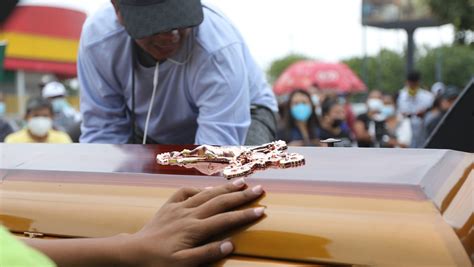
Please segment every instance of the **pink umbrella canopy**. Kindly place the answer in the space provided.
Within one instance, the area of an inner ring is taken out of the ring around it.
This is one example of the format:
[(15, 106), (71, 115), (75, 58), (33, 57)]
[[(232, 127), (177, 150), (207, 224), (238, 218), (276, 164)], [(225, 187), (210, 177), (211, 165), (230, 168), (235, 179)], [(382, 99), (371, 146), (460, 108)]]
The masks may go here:
[(285, 70), (281, 76), (277, 80), (274, 85), (274, 91), (276, 95), (284, 95), (296, 89), (308, 89), (312, 86), (316, 86), (322, 90), (332, 90), (341, 93), (350, 93), (363, 92), (367, 90), (366, 86), (354, 72), (346, 65), (342, 63), (327, 63), (315, 61), (300, 61), (293, 64)]

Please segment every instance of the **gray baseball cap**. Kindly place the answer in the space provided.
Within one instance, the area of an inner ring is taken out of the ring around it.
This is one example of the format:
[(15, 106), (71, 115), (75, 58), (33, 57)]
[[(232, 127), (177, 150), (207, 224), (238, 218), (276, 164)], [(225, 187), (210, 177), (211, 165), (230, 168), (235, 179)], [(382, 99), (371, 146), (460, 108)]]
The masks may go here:
[(120, 12), (123, 18), (126, 30), (133, 39), (138, 39), (164, 32), (168, 32), (174, 29), (187, 28), (196, 26), (202, 23), (203, 19), (203, 8), (200, 0), (118, 0), (119, 4)]

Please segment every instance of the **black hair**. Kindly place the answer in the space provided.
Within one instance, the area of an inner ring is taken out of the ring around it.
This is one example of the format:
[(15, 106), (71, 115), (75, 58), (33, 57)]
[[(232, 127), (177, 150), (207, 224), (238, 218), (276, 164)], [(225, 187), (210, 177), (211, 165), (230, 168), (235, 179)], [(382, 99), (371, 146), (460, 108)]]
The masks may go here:
[(31, 112), (42, 108), (47, 108), (50, 110), (51, 114), (55, 114), (53, 112), (53, 108), (51, 104), (48, 100), (41, 97), (33, 97), (29, 99), (27, 103), (26, 113), (27, 115)]
[(390, 97), (393, 101), (396, 106), (398, 95), (398, 93), (383, 93), (383, 95), (381, 96), (386, 97)]
[(340, 103), (336, 100), (338, 99), (327, 98), (322, 104), (322, 108), (321, 109), (323, 118), (325, 116), (329, 113), (333, 106), (334, 106)]
[(447, 86), (445, 90), (441, 96), (442, 99), (452, 100), (456, 99), (459, 95), (460, 93), (459, 89), (455, 86)]
[(414, 82), (419, 82), (421, 79), (421, 73), (417, 71), (410, 71), (412, 72), (408, 73), (407, 77), (407, 81)]
[(286, 103), (283, 117), (285, 126), (284, 133), (287, 140), (291, 137), (291, 130), (296, 127), (295, 120), (291, 114), (291, 101), (297, 93), (304, 94), (309, 100), (311, 107), (311, 115), (306, 124), (307, 128), (308, 128), (309, 138), (313, 139), (317, 138), (316, 128), (319, 127), (319, 122), (317, 117), (315, 113), (315, 107), (312, 101), (311, 96), (306, 90), (300, 89), (295, 89), (290, 94)]

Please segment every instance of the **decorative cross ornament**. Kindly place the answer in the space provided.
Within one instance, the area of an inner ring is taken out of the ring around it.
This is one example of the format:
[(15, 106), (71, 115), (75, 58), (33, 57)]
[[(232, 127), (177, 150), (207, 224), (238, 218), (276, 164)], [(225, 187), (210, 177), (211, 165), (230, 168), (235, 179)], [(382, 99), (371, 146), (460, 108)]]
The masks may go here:
[(158, 154), (157, 159), (158, 164), (163, 165), (174, 165), (183, 166), (189, 164), (204, 163), (202, 162), (228, 164), (223, 171), (223, 175), (228, 179), (242, 176), (246, 176), (252, 173), (257, 169), (264, 169), (268, 167), (274, 167), (285, 168), (301, 166), (305, 164), (305, 157), (297, 153), (290, 153), (284, 152), (288, 149), (286, 142), (280, 140), (254, 147), (219, 147), (206, 145), (202, 145), (192, 150), (185, 149), (180, 152), (176, 151)]

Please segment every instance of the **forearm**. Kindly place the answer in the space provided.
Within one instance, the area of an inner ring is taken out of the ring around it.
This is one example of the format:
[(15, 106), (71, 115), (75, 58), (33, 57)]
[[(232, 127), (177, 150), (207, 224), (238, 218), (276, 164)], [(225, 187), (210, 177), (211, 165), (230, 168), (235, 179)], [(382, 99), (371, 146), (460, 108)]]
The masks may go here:
[(106, 238), (94, 238), (72, 239), (52, 240), (30, 239), (25, 239), (24, 242), (30, 246), (42, 252), (55, 262), (59, 266), (78, 267), (85, 266), (89, 267), (94, 266), (127, 266), (132, 263), (129, 260), (129, 255), (124, 255), (130, 251), (124, 250), (125, 244), (125, 234)]

